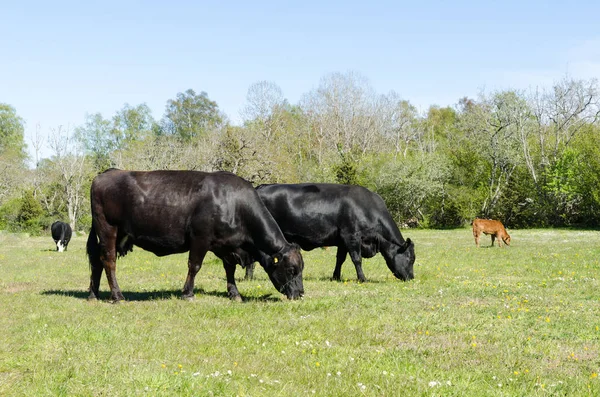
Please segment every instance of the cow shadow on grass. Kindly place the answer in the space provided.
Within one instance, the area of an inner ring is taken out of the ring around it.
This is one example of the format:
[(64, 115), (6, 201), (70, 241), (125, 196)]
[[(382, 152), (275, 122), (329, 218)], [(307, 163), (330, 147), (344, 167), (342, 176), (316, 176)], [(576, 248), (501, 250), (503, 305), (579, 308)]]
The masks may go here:
[[(344, 278), (343, 276), (341, 280), (335, 280), (330, 276), (303, 276), (303, 282), (310, 281), (329, 282), (336, 283), (359, 284), (358, 280), (355, 278)], [(388, 282), (394, 280), (375, 279), (371, 279), (367, 278), (367, 279), (363, 284), (380, 284)]]
[[(348, 278), (344, 277), (340, 280), (333, 280), (332, 276), (316, 275), (303, 275), (302, 278), (303, 282), (309, 281), (310, 282), (314, 281), (323, 282), (344, 283), (353, 284), (359, 283), (356, 277), (353, 278), (349, 277)], [(363, 284), (382, 284), (396, 280), (390, 277), (389, 279), (380, 279), (382, 278), (372, 279), (368, 278)], [(268, 278), (257, 276), (252, 279), (248, 280), (242, 277), (236, 279), (236, 281), (242, 283), (248, 281), (259, 281), (268, 282)]]
[[(181, 299), (181, 290), (154, 290), (152, 291), (122, 291), (126, 301), (133, 302), (140, 301), (169, 300), (174, 298)], [(88, 300), (89, 292), (80, 290), (47, 290), (41, 292), (41, 295), (50, 295), (72, 297), (78, 299)], [(277, 302), (282, 300), (269, 293), (259, 296), (243, 296), (243, 303), (250, 302)], [(200, 299), (202, 295), (220, 297), (229, 300), (227, 292), (215, 291), (207, 291), (201, 288), (195, 288), (195, 297)], [(110, 302), (110, 291), (100, 291), (98, 300), (102, 302)]]

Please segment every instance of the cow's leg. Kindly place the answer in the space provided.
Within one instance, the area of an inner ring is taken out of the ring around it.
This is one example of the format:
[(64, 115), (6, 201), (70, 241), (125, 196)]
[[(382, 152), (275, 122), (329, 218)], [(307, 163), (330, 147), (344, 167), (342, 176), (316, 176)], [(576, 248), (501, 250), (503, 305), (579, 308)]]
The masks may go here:
[(476, 247), (479, 248), (480, 244), (480, 234), (475, 231), (474, 229), (473, 234), (475, 241)]
[(346, 247), (342, 244), (341, 243), (338, 247), (336, 257), (336, 264), (332, 278), (332, 280), (336, 281), (340, 281), (341, 279), (341, 268), (345, 260), (347, 255), (347, 251)]
[(357, 275), (358, 282), (365, 282), (366, 280), (362, 268), (361, 245), (360, 237), (355, 236), (349, 236), (345, 237), (342, 237), (346, 246), (346, 248), (355, 267)]
[[(103, 232), (99, 240), (103, 242), (100, 252), (100, 259), (103, 265), (111, 292), (111, 299), (114, 303), (124, 299), (116, 278), (116, 244), (117, 228), (111, 228)], [(92, 270), (92, 277), (95, 276), (93, 268)], [(101, 274), (100, 270), (99, 274)]]
[(99, 295), (99, 287), (102, 273), (104, 269), (102, 262), (98, 260), (93, 262), (90, 266), (91, 268), (91, 272), (89, 292), (90, 293), (88, 297), (89, 300), (93, 300), (98, 299)]
[(242, 298), (237, 288), (235, 281), (235, 276), (236, 264), (224, 260), (223, 263), (226, 272), (228, 297), (232, 300), (239, 302), (241, 302)]
[(491, 234), (491, 245), (493, 248), (495, 240), (495, 235), (493, 234)]
[(94, 223), (88, 236), (88, 240), (86, 245), (86, 249), (90, 265), (91, 274), (90, 279), (89, 293), (88, 300), (96, 300), (99, 296), (99, 289), (100, 281), (103, 270), (103, 263), (101, 259), (101, 247), (98, 241), (98, 237), (95, 230)]
[(245, 270), (245, 280), (252, 280), (254, 277), (253, 273), (254, 273), (255, 264), (254, 262), (246, 265)]
[(111, 299), (114, 303), (124, 299), (116, 278), (116, 249), (114, 248), (104, 253), (102, 257), (101, 257), (104, 264), (104, 268), (107, 278), (108, 282), (111, 292)]
[(188, 273), (184, 287), (182, 293), (182, 299), (186, 299), (190, 300), (194, 298), (194, 285), (195, 277), (198, 272), (202, 266), (202, 263), (207, 251), (204, 247), (195, 247), (192, 245), (193, 248), (190, 251), (188, 262)]
[(124, 299), (116, 280), (116, 244), (117, 228), (107, 225), (102, 221), (103, 226), (99, 228), (92, 225), (92, 229), (88, 238), (87, 247), (87, 251), (90, 261), (91, 274), (89, 291), (90, 293), (88, 299), (93, 300), (98, 298), (100, 280), (103, 269), (105, 269), (111, 293), (112, 301), (118, 301)]
[(360, 245), (358, 245), (358, 249), (353, 249), (349, 250), (349, 253), (352, 260), (355, 266), (358, 281), (361, 282), (365, 282), (366, 278), (363, 272), (362, 267), (362, 259), (360, 249)]

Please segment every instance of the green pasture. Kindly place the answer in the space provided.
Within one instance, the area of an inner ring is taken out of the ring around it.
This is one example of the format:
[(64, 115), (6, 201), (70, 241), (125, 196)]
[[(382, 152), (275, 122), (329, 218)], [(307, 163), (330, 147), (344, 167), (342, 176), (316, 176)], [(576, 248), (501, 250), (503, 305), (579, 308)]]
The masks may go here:
[(305, 252), (304, 300), (288, 301), (277, 292), (260, 267), (254, 281), (243, 281), (243, 270), (238, 268), (238, 287), (245, 302), (235, 303), (226, 298), (225, 273), (220, 262), (210, 254), (196, 278), (196, 299), (190, 302), (179, 299), (187, 270), (186, 254), (159, 258), (138, 248), (117, 262), (117, 277), (127, 302), (109, 304), (106, 278), (103, 274), (100, 301), (87, 302), (89, 272), (85, 250), (85, 236), (76, 236), (65, 253), (55, 252), (51, 236), (33, 238), (0, 233), (0, 396), (289, 396), (569, 396), (600, 395), (600, 281), (600, 231), (555, 230), (511, 230), (511, 248), (489, 248), (489, 237), (482, 238), (482, 248), (476, 249), (470, 229), (448, 231), (404, 230), (403, 235), (414, 240), (417, 258), (414, 281), (404, 283), (394, 278), (379, 255), (364, 262), (364, 270), (369, 282), (358, 285), (353, 265), (348, 259), (342, 270), (343, 282), (330, 282), (335, 260), (335, 247)]

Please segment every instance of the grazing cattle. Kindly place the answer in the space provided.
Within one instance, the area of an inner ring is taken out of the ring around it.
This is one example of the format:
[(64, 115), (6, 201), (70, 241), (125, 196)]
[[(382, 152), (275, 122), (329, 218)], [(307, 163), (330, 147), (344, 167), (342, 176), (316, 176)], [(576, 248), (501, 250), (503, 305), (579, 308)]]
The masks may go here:
[(111, 169), (95, 177), (91, 187), (92, 226), (87, 244), (91, 273), (89, 299), (97, 299), (102, 271), (106, 272), (112, 300), (117, 301), (124, 299), (116, 278), (116, 255), (124, 256), (135, 245), (161, 256), (189, 251), (188, 273), (182, 292), (183, 298), (194, 298), (194, 279), (201, 266), (206, 253), (210, 251), (223, 260), (226, 273), (228, 296), (235, 300), (241, 300), (235, 281), (236, 262), (242, 257), (262, 258), (261, 263), (276, 289), (292, 300), (303, 296), (302, 272), (304, 266), (299, 246), (287, 242), (276, 222), (264, 206), (251, 184), (238, 176), (224, 172), (208, 173), (193, 171), (128, 171)]
[(67, 250), (68, 245), (72, 236), (72, 230), (69, 224), (59, 221), (55, 221), (51, 226), (51, 231), (52, 237), (56, 245), (58, 252), (62, 252)]
[[(362, 282), (366, 281), (362, 268), (362, 258), (370, 258), (381, 251), (388, 267), (397, 278), (406, 281), (414, 278), (413, 265), (415, 260), (414, 245), (410, 239), (404, 240), (380, 196), (363, 187), (349, 185), (304, 183), (306, 184), (275, 184), (258, 186), (256, 189), (262, 201), (278, 223), (287, 240), (299, 244), (302, 249), (311, 250), (318, 247), (337, 246), (336, 266), (333, 275), (334, 280), (341, 280), (341, 267), (348, 253), (355, 266), (358, 280)], [(251, 277), (251, 265), (247, 269), (247, 276)]]
[(502, 241), (509, 247), (511, 239), (509, 235), (506, 231), (503, 225), (500, 221), (495, 220), (491, 220), (481, 219), (476, 218), (472, 223), (473, 231), (473, 235), (475, 239), (476, 246), (479, 247), (479, 244), (481, 233), (491, 236), (491, 246), (494, 246), (494, 242), (497, 237), (498, 240), (498, 246), (502, 248)]

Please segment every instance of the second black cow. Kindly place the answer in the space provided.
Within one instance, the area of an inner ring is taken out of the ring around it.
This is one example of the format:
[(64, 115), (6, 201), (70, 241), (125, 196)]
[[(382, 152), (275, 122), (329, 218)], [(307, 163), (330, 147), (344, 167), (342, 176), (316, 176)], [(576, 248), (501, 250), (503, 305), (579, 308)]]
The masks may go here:
[[(390, 271), (399, 279), (406, 281), (414, 278), (413, 267), (415, 260), (414, 243), (409, 239), (404, 240), (400, 231), (390, 215), (384, 202), (380, 196), (361, 186), (333, 184), (280, 184), (260, 185), (256, 189), (261, 199), (278, 224), (288, 241), (298, 243), (303, 250), (311, 250), (318, 247), (333, 246), (338, 247), (333, 280), (341, 280), (341, 268), (348, 254), (355, 266), (358, 280), (364, 283), (366, 279), (362, 269), (362, 258), (370, 258), (381, 252)], [(252, 277), (252, 264), (247, 268), (247, 277)]]
[(67, 250), (67, 247), (71, 239), (72, 235), (72, 230), (69, 224), (61, 221), (55, 221), (51, 226), (51, 231), (52, 237), (56, 245), (58, 252), (62, 252)]

